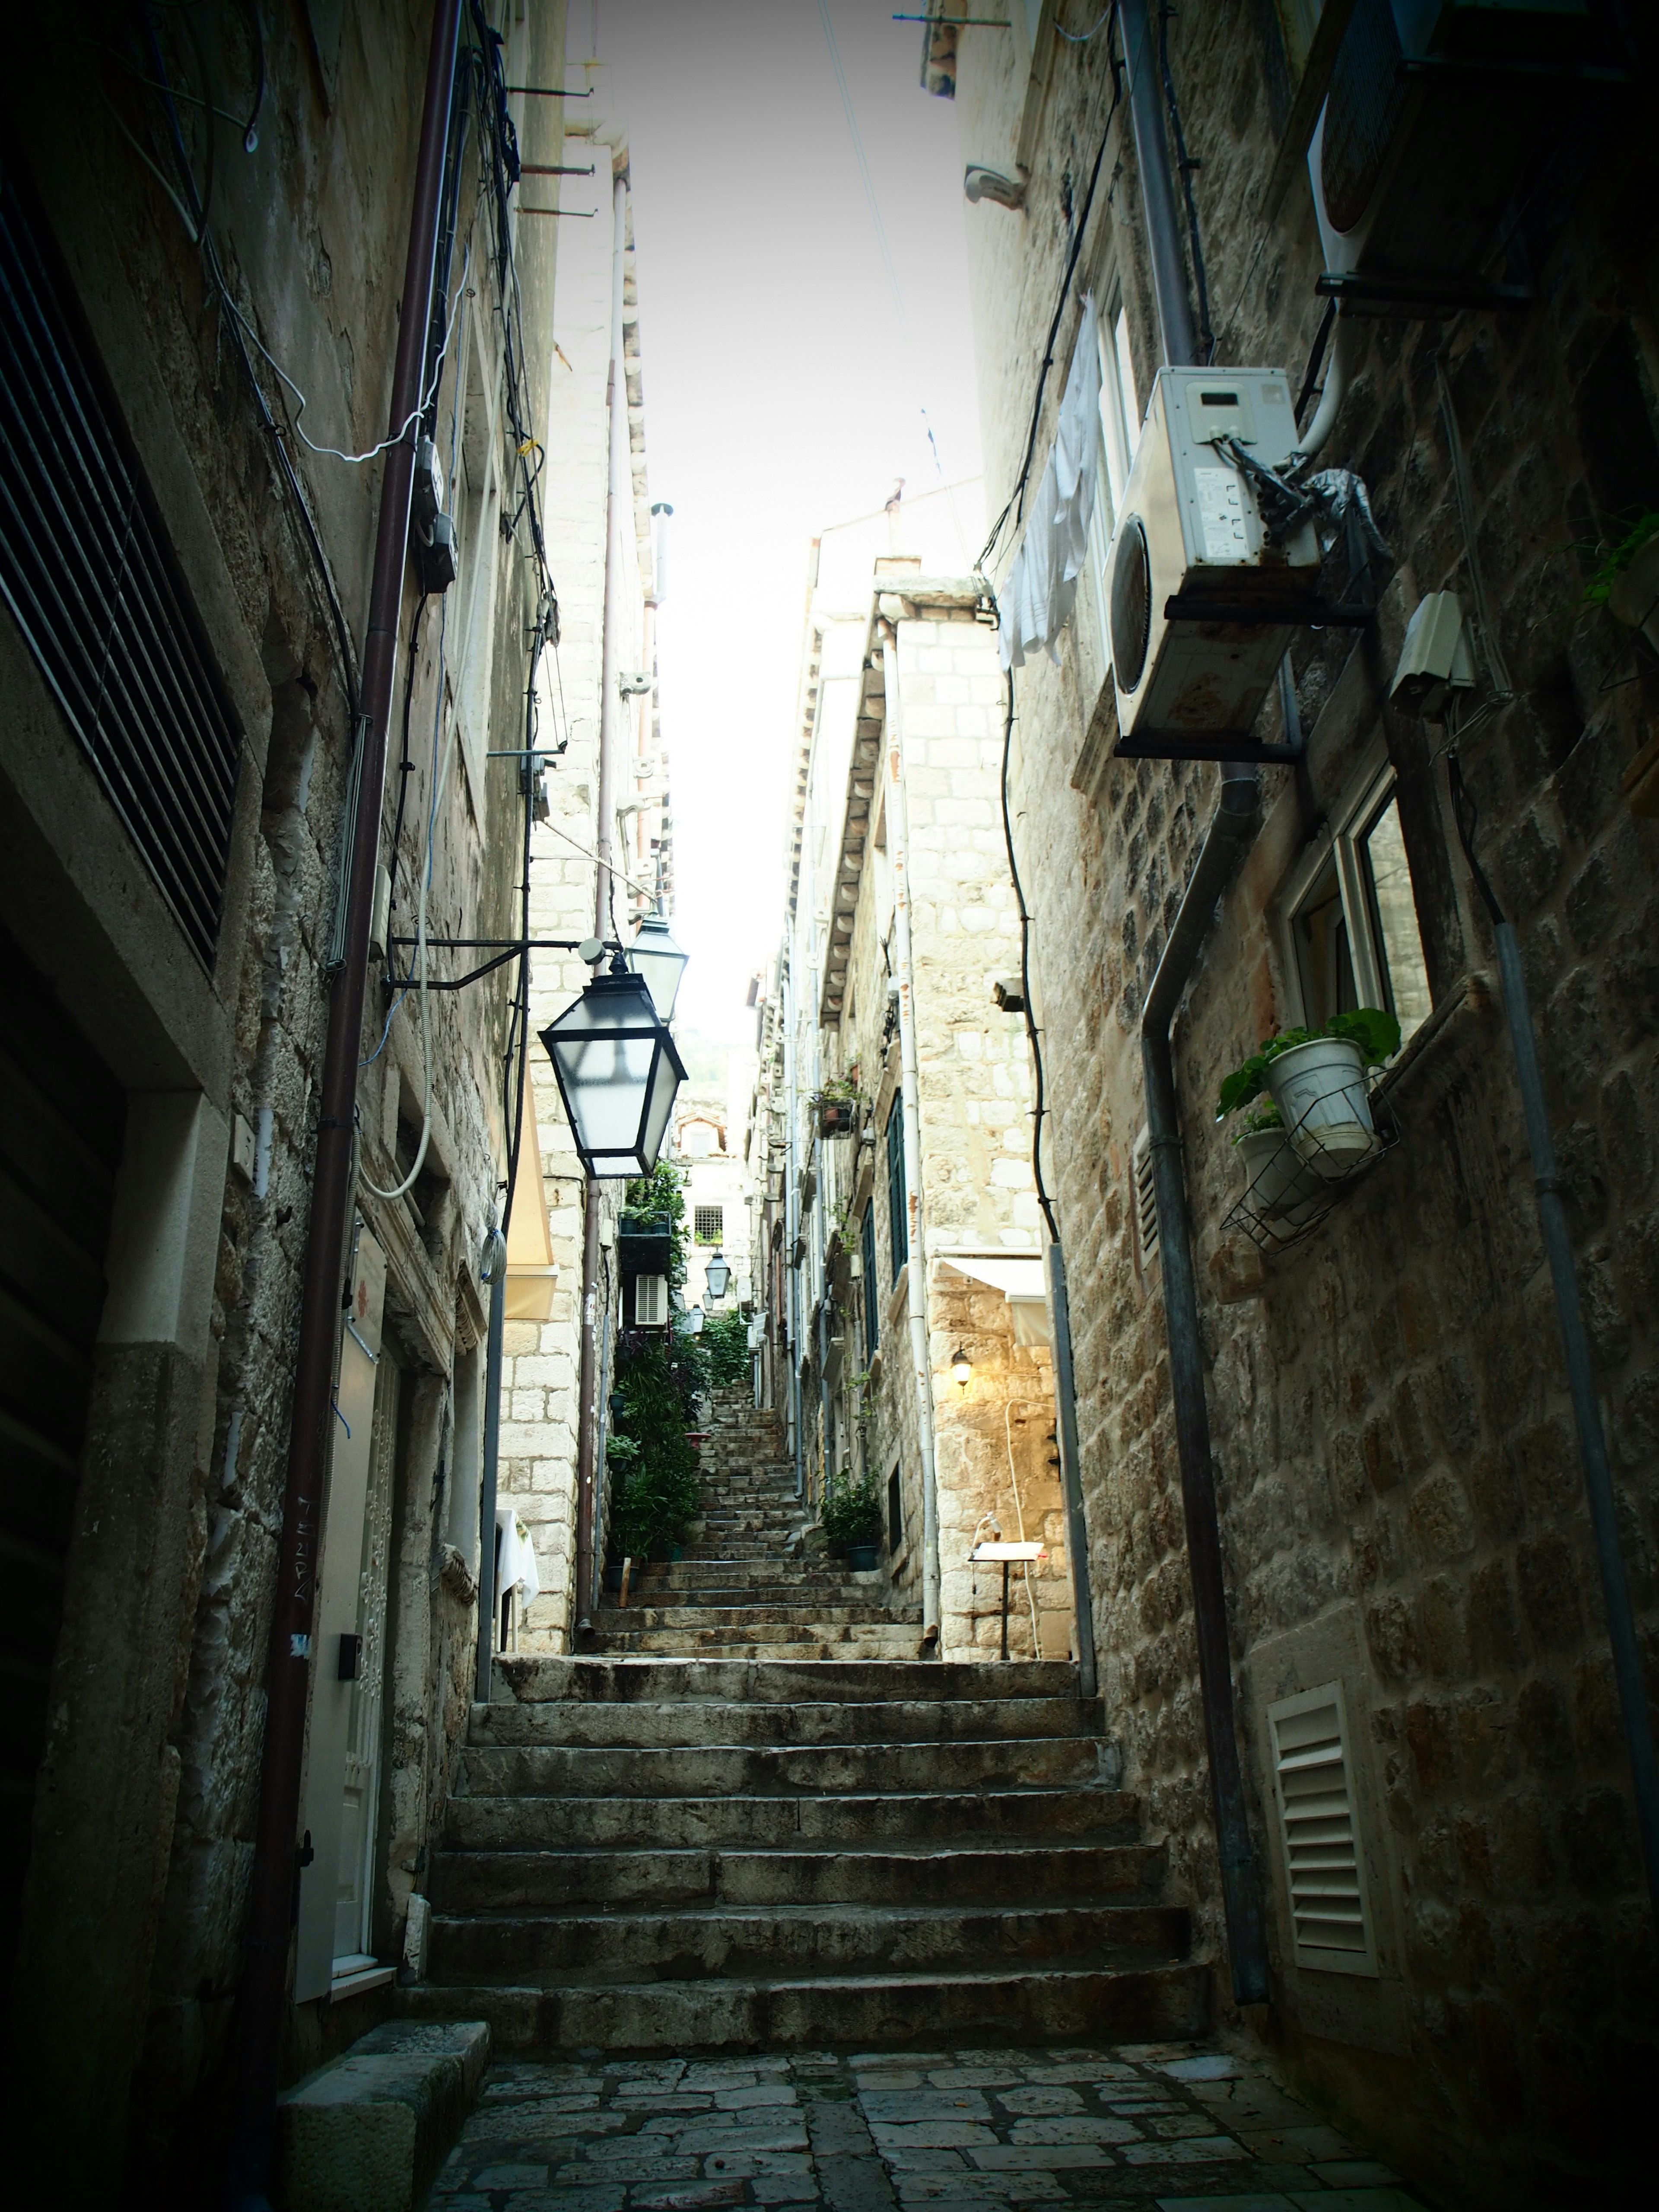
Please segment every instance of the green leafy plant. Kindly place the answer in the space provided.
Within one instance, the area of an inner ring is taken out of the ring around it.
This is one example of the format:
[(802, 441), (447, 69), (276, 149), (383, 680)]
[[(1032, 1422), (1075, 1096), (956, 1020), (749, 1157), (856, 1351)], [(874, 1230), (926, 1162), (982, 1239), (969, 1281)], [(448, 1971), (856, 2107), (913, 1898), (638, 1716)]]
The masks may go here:
[(671, 1289), (684, 1287), (687, 1271), (687, 1249), (686, 1210), (683, 1175), (672, 1160), (659, 1160), (650, 1176), (629, 1180), (624, 1194), (623, 1214), (659, 1219), (665, 1217), (669, 1222), (670, 1255), (667, 1279)]
[(831, 1541), (852, 1546), (881, 1542), (884, 1527), (882, 1504), (874, 1478), (867, 1473), (855, 1480), (844, 1468), (825, 1487), (820, 1516), (825, 1533)]
[(1358, 1046), (1365, 1066), (1382, 1066), (1401, 1048), (1401, 1032), (1398, 1019), (1391, 1013), (1377, 1008), (1363, 1008), (1334, 1015), (1318, 1030), (1294, 1027), (1263, 1042), (1256, 1053), (1222, 1081), (1215, 1117), (1218, 1121), (1260, 1097), (1265, 1089), (1267, 1070), (1273, 1060), (1297, 1047), (1327, 1037), (1344, 1039)]
[(1247, 1136), (1283, 1128), (1283, 1121), (1278, 1107), (1270, 1097), (1262, 1096), (1245, 1114), (1240, 1127), (1234, 1133), (1231, 1141), (1236, 1145)]
[(749, 1382), (750, 1369), (747, 1320), (740, 1311), (713, 1316), (706, 1322), (700, 1342), (707, 1355), (711, 1382), (714, 1386), (729, 1386)]
[(1659, 513), (1648, 511), (1642, 514), (1628, 533), (1610, 549), (1582, 594), (1582, 604), (1605, 606), (1614, 586), (1647, 543), (1659, 532)]

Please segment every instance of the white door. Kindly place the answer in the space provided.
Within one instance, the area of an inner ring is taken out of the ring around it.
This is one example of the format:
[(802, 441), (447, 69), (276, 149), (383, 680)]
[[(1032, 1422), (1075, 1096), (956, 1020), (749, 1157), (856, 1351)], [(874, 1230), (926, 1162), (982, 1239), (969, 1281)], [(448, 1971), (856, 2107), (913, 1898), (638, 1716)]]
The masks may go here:
[[(366, 1701), (357, 1696), (364, 1650), (362, 1615), (372, 1477), (384, 1451), (377, 1415), (388, 1398), (395, 1425), (395, 1385), (383, 1391), (380, 1344), (385, 1275), (385, 1258), (373, 1237), (360, 1225), (353, 1252), (349, 1307), (343, 1320), (336, 1390), (331, 1461), (323, 1519), (302, 1829), (310, 1850), (301, 1878), (295, 1995), (299, 2002), (328, 1993), (335, 1978), (337, 1958), (363, 1952), (362, 1923), (344, 1950), (337, 1942), (341, 1866), (352, 1769), (360, 1770), (358, 1714)], [(385, 1615), (385, 1544), (381, 1544), (379, 1616)]]
[(392, 1492), (398, 1376), (395, 1364), (382, 1352), (378, 1371), (368, 1479), (363, 1517), (356, 1613), (356, 1675), (350, 1683), (344, 1765), (332, 1970), (335, 1978), (374, 1965), (371, 1945), (374, 1852), (379, 1790)]

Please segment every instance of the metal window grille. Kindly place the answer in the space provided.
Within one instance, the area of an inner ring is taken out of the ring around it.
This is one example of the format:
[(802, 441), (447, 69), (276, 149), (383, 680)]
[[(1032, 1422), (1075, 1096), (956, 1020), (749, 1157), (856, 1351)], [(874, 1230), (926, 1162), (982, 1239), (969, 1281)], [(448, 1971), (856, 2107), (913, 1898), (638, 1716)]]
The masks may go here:
[(1135, 1216), (1136, 1250), (1142, 1271), (1149, 1268), (1158, 1255), (1160, 1235), (1153, 1162), (1151, 1152), (1149, 1130), (1143, 1127), (1135, 1141), (1132, 1157)]
[(1268, 1709), (1267, 1720), (1296, 1962), (1304, 1967), (1374, 1977), (1377, 1972), (1375, 1944), (1354, 1803), (1344, 1699), (1340, 1683), (1333, 1683), (1283, 1699)]
[(21, 180), (9, 163), (0, 173), (0, 590), (64, 717), (199, 958), (210, 965), (219, 931), (229, 854), (239, 746), (228, 702), (127, 432), (107, 388), (55, 248), (26, 201)]
[(891, 1283), (896, 1286), (900, 1272), (908, 1257), (908, 1216), (903, 1152), (902, 1109), (896, 1099), (890, 1112), (886, 1126), (885, 1139)]
[(862, 1219), (860, 1244), (864, 1343), (866, 1367), (872, 1362), (878, 1345), (878, 1329), (875, 1220), (874, 1202), (866, 1205)]
[(694, 1239), (698, 1244), (720, 1245), (723, 1231), (723, 1207), (720, 1206), (698, 1206), (694, 1210)]

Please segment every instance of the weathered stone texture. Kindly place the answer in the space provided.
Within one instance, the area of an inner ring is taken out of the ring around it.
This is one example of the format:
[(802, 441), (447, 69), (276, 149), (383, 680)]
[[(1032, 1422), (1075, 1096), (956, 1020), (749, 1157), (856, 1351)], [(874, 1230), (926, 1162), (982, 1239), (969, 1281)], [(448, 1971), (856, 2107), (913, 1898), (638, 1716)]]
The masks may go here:
[[(1407, 617), (1424, 591), (1469, 588), (1434, 363), (1443, 357), (1468, 454), (1486, 590), (1516, 696), (1466, 740), (1481, 857), (1520, 932), (1617, 1478), (1625, 1552), (1650, 1649), (1656, 1635), (1651, 1164), (1659, 883), (1650, 825), (1625, 811), (1619, 775), (1653, 730), (1654, 678), (1610, 621), (1581, 606), (1585, 543), (1610, 534), (1628, 495), (1599, 471), (1594, 398), (1612, 348), (1648, 343), (1656, 271), (1626, 216), (1639, 133), (1623, 108), (1605, 131), (1573, 142), (1571, 195), (1533, 205), (1525, 225), (1539, 306), (1524, 316), (1365, 325), (1358, 372), (1324, 461), (1359, 469), (1399, 561), (1373, 635), (1305, 637), (1293, 649), (1309, 784), (1265, 770), (1262, 827), (1212, 926), (1175, 1032), (1232, 1634), (1241, 1665), (1273, 1638), (1315, 1656), (1346, 1619), (1360, 1638), (1345, 1687), (1384, 1812), (1371, 1845), (1401, 1937), (1373, 2000), (1289, 1964), (1264, 1744), (1265, 1688), (1247, 1666), (1240, 1722), (1264, 1880), (1279, 1930), (1275, 2001), (1303, 2077), (1376, 2124), (1419, 2171), (1496, 2201), (1562, 2202), (1580, 2172), (1615, 2170), (1621, 2103), (1653, 2035), (1653, 1953), (1606, 1663), (1606, 1629), (1490, 938), (1449, 819), (1438, 739), (1382, 704)], [(1033, 662), (1018, 677), (1019, 847), (1031, 899), (1060, 1209), (1071, 1278), (1083, 1457), (1103, 1681), (1130, 1759), (1218, 1951), (1221, 1942), (1158, 1275), (1139, 1267), (1130, 1220), (1130, 1152), (1143, 1118), (1137, 1030), (1142, 999), (1213, 801), (1211, 767), (1109, 760), (1113, 716), (1088, 588), (1056, 669)], [(1269, 1263), (1258, 1296), (1224, 1304), (1221, 1225), (1238, 1185), (1211, 1109), (1218, 1077), (1291, 1015), (1269, 907), (1286, 870), (1378, 732), (1394, 764), (1436, 1007), (1462, 1002), (1401, 1066), (1395, 1092), (1404, 1139), (1304, 1245)], [(1273, 225), (1258, 216), (1285, 63), (1270, 9), (1188, 11), (1170, 23), (1220, 362), (1304, 363), (1320, 310), (1311, 208), (1298, 179)], [(968, 211), (991, 508), (1012, 486), (1079, 192), (1109, 99), (1104, 37), (1055, 61), (1023, 215), (984, 204)], [(1078, 286), (1121, 279), (1143, 403), (1154, 362), (1133, 147), (1121, 123), (1108, 146)], [(958, 82), (965, 151), (1010, 169), (1020, 89), (998, 65), (994, 33), (963, 33)], [(1063, 317), (1035, 451), (1042, 467), (1079, 313)], [(1387, 2106), (1378, 2049), (1412, 2057), (1413, 2094)]]

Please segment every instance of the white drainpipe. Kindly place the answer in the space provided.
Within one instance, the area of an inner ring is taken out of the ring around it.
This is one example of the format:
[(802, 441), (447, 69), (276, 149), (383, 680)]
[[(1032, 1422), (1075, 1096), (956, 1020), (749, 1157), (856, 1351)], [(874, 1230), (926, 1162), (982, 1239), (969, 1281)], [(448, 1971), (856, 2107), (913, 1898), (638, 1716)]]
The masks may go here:
[(917, 1399), (918, 1434), (923, 1492), (923, 1641), (937, 1644), (939, 1638), (940, 1579), (932, 1366), (927, 1310), (927, 1262), (925, 1236), (907, 823), (903, 774), (903, 743), (896, 628), (884, 622), (886, 763), (885, 816), (888, 847), (893, 869), (904, 1164), (908, 1220), (908, 1313), (912, 1366)]

